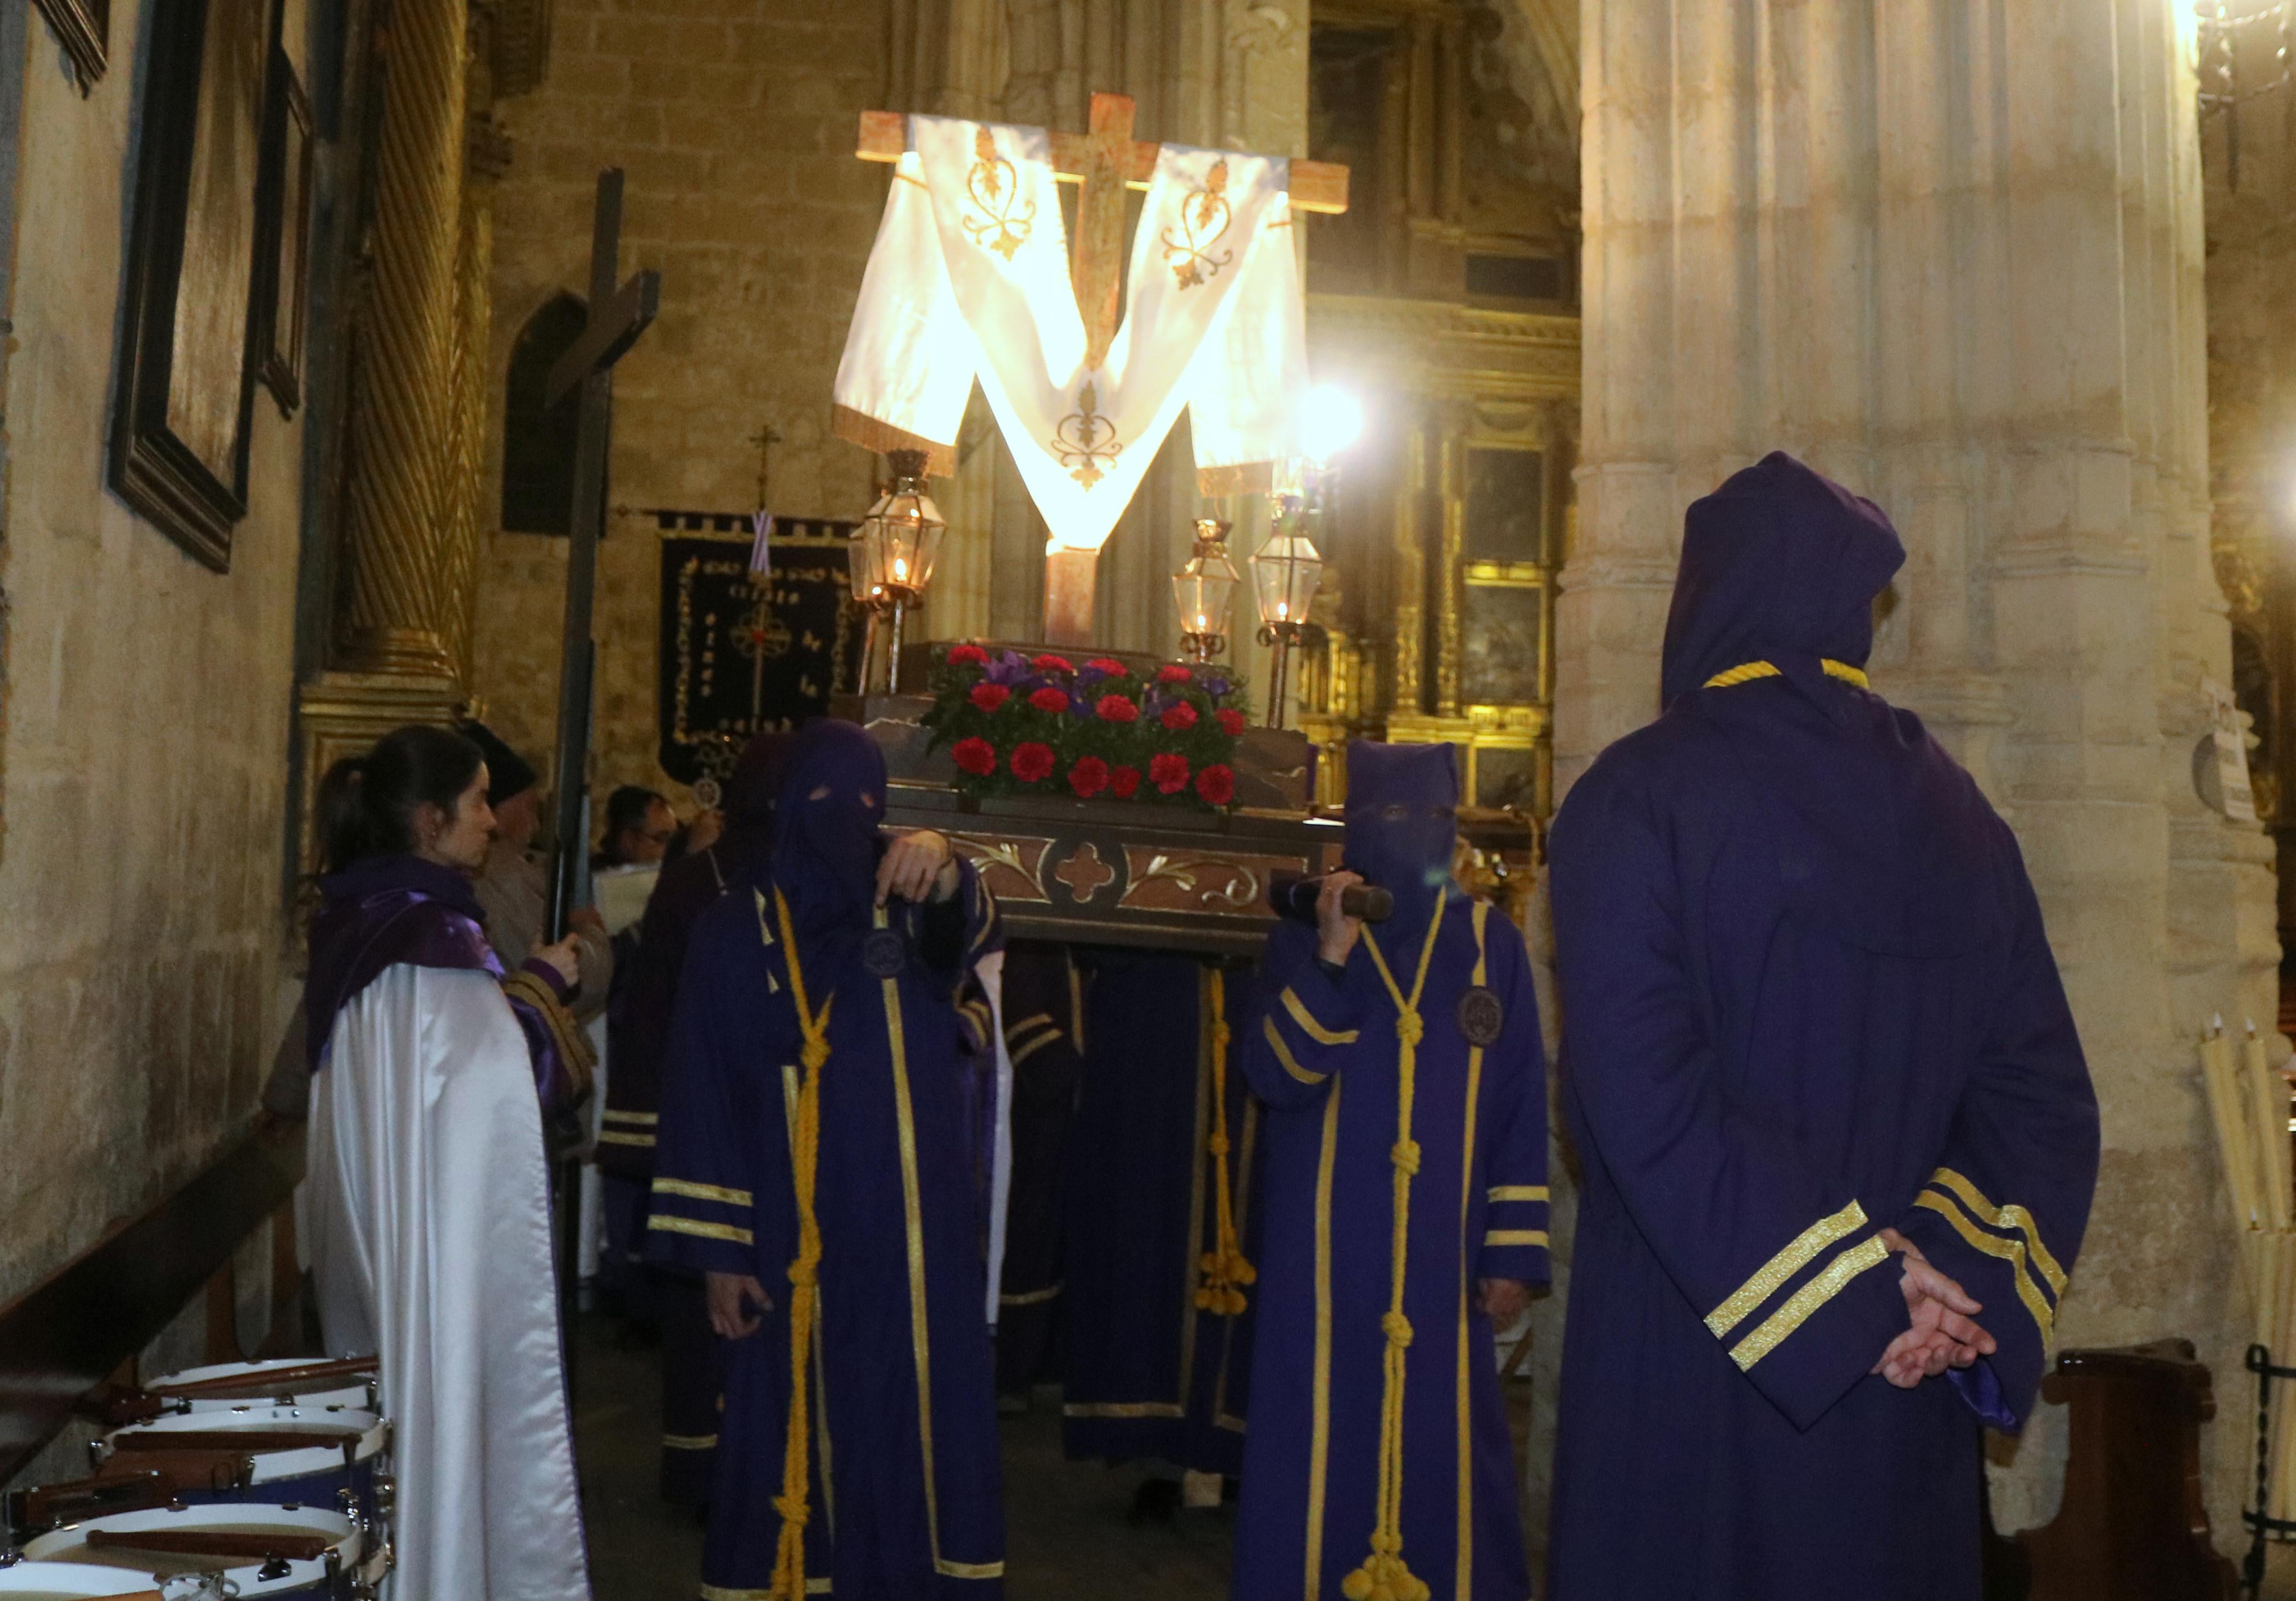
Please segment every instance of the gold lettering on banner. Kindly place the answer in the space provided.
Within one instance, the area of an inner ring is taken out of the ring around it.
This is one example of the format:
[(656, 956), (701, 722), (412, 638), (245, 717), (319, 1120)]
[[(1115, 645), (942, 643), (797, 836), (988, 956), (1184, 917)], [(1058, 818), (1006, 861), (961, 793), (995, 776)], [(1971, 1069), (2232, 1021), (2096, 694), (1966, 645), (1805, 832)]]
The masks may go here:
[(1032, 234), (1036, 201), (1021, 197), (1015, 167), (997, 152), (991, 132), (985, 127), (976, 132), (976, 159), (966, 179), (966, 198), (981, 215), (964, 218), (961, 226), (976, 245), (997, 254), (1008, 263)]
[(1232, 211), (1225, 194), (1228, 176), (1226, 160), (1216, 160), (1202, 187), (1191, 193), (1182, 202), (1177, 238), (1169, 227), (1160, 235), (1167, 265), (1174, 271), (1179, 289), (1199, 286), (1234, 261), (1234, 250), (1211, 253), (1232, 226)]
[(1079, 388), (1077, 410), (1062, 419), (1050, 442), (1060, 464), (1087, 491), (1106, 477), (1105, 467), (1112, 465), (1124, 448), (1112, 421), (1099, 412), (1096, 387), (1089, 378)]

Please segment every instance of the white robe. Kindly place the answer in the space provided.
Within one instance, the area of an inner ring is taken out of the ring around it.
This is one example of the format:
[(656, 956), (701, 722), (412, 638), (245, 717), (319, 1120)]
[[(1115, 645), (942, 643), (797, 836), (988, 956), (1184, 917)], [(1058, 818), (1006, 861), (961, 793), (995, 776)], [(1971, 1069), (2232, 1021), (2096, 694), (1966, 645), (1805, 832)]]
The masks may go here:
[(397, 1601), (578, 1601), (589, 1594), (558, 1325), (543, 1130), (525, 1038), (497, 981), (487, 973), (398, 965), (387, 968), (339, 1014), (316, 1082), (308, 1131), (308, 1209), (320, 1310), (329, 1356), (381, 1355), (381, 1404), (394, 1424), (397, 1565), (391, 1591)]

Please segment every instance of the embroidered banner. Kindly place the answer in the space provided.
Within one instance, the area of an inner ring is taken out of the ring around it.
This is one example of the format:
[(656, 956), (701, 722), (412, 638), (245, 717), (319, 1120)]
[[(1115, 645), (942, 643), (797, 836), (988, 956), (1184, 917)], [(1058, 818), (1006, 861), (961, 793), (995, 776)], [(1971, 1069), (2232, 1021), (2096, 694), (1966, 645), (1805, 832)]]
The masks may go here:
[[(767, 728), (786, 728), (828, 710), (830, 697), (856, 683), (865, 628), (849, 601), (847, 540), (856, 524), (849, 520), (782, 518), (771, 540), (771, 576), (762, 593), (752, 583), (750, 564), (754, 544), (742, 514), (660, 513), (661, 599), (658, 722), (660, 764), (671, 777), (688, 785), (706, 777), (723, 778), (751, 734)], [(681, 535), (669, 531), (685, 527), (726, 529), (718, 534)]]
[(1095, 550), (1107, 538), (1180, 411), (1187, 407), (1205, 493), (1265, 486), (1269, 464), (1295, 452), (1292, 418), (1306, 377), (1304, 324), (1283, 159), (1161, 145), (1134, 239), (1123, 322), (1095, 367), (1078, 305), (1046, 130), (912, 116), (913, 149), (898, 162), (834, 387), (836, 430), (873, 449), (931, 447), (936, 473), (954, 471), (952, 444), (976, 377), (1056, 545)]

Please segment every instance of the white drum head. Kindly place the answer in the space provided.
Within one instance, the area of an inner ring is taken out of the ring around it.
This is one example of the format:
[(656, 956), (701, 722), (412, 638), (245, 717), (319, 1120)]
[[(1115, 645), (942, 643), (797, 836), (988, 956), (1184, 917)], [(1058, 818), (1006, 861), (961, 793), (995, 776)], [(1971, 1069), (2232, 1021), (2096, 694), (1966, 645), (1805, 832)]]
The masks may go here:
[[(193, 1555), (93, 1547), (88, 1537), (94, 1531), (130, 1533), (184, 1531), (239, 1534), (275, 1532), (323, 1537), (345, 1572), (356, 1570), (363, 1554), (361, 1531), (348, 1515), (314, 1507), (242, 1504), (221, 1504), (155, 1508), (107, 1515), (41, 1535), (25, 1546), (24, 1555), (34, 1563), (144, 1576), (144, 1588), (186, 1575), (225, 1573), (242, 1597), (283, 1596), (314, 1589), (326, 1580), (326, 1557), (287, 1562), (287, 1573), (269, 1580), (258, 1578), (263, 1563)], [(114, 1595), (119, 1590), (98, 1590), (65, 1594)], [(0, 1601), (16, 1601), (1, 1589)]]
[(102, 1441), (110, 1451), (119, 1452), (118, 1437), (129, 1433), (157, 1434), (262, 1433), (308, 1433), (314, 1440), (308, 1449), (267, 1449), (255, 1454), (257, 1483), (313, 1475), (340, 1469), (343, 1461), (340, 1437), (349, 1430), (357, 1433), (356, 1461), (369, 1462), (387, 1447), (390, 1425), (371, 1411), (343, 1407), (242, 1407), (229, 1411), (169, 1414), (106, 1433)]
[(152, 1594), (155, 1587), (148, 1578), (122, 1571), (59, 1563), (30, 1561), (0, 1568), (0, 1597), (7, 1601), (80, 1601), (84, 1598), (108, 1598)]
[[(261, 1398), (163, 1397), (170, 1406), (185, 1406), (194, 1412), (240, 1409), (275, 1402), (283, 1396), (291, 1396), (295, 1404), (307, 1407), (334, 1405), (354, 1408), (367, 1408), (372, 1398), (370, 1381), (352, 1379), (305, 1388), (291, 1387)], [(305, 1358), (205, 1365), (156, 1377), (145, 1383), (146, 1391), (159, 1391), (168, 1386), (203, 1382), (245, 1379), (259, 1383), (266, 1374), (289, 1372), (310, 1367), (316, 1359)]]

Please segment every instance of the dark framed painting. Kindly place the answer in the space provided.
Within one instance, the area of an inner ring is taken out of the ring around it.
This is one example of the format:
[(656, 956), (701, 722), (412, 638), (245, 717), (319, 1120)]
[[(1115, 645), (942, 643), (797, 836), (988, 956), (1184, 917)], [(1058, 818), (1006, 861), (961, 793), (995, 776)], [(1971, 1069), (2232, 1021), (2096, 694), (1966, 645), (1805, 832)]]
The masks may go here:
[(314, 123), (308, 98), (283, 51), (272, 55), (258, 251), (256, 318), (258, 375), (286, 418), (299, 407), (308, 300), (308, 258), (313, 176)]
[(37, 7), (73, 64), (83, 94), (89, 91), (104, 72), (108, 63), (109, 0), (37, 0)]
[(255, 354), (251, 324), (259, 251), (265, 67), (276, 45), (269, 0), (155, 0), (128, 258), (125, 337), (121, 343), (111, 448), (111, 483), (128, 504), (210, 567), (228, 570), (232, 530), (246, 513), (247, 454)]

